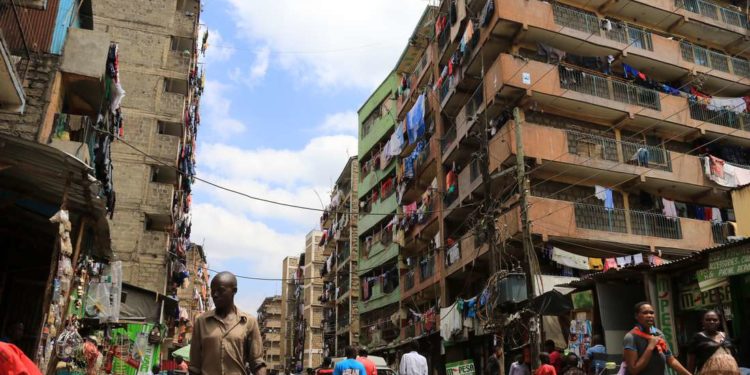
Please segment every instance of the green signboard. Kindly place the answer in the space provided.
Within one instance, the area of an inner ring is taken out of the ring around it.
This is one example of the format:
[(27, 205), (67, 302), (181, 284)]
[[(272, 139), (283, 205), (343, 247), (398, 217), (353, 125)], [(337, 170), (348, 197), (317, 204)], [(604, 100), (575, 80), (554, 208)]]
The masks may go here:
[(465, 361), (452, 362), (446, 364), (446, 375), (475, 375), (475, 368), (474, 364), (472, 360), (463, 360)]
[(703, 310), (710, 309), (723, 304), (727, 305), (731, 304), (731, 289), (728, 279), (723, 278), (721, 279), (715, 279), (702, 283), (705, 285), (700, 285), (696, 283), (683, 286), (680, 290), (679, 302), (680, 310)]
[(583, 291), (571, 294), (571, 297), (574, 309), (578, 310), (581, 309), (593, 309), (594, 305), (593, 294), (591, 290)]
[(704, 281), (710, 279), (732, 276), (746, 273), (750, 273), (750, 246), (737, 248), (720, 251), (709, 254), (709, 265), (707, 269), (699, 271), (697, 275), (699, 281)]
[(656, 277), (657, 303), (657, 324), (661, 329), (668, 344), (673, 353), (677, 355), (677, 344), (675, 332), (673, 304), (674, 303), (671, 280), (669, 276), (658, 274)]
[(116, 374), (135, 375), (144, 375), (149, 372), (154, 364), (159, 364), (160, 352), (160, 345), (151, 345), (148, 341), (149, 334), (154, 325), (152, 324), (127, 324), (126, 328), (118, 328), (113, 330), (112, 335), (112, 346), (111, 371)]

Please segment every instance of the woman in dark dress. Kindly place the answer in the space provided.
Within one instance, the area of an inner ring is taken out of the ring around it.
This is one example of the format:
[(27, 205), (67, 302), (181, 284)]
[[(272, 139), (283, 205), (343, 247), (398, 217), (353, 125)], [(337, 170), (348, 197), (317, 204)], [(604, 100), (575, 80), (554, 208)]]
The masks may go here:
[(696, 374), (705, 375), (740, 375), (737, 363), (733, 355), (733, 347), (731, 342), (724, 332), (719, 331), (720, 323), (719, 314), (715, 311), (711, 310), (703, 314), (703, 330), (695, 334), (692, 339), (688, 349), (688, 370)]

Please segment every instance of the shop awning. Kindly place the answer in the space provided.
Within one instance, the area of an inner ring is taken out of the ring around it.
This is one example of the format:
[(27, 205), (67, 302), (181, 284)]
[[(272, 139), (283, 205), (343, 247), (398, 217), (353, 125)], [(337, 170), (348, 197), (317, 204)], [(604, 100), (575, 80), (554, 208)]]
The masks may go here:
[(125, 283), (122, 284), (122, 291), (120, 321), (144, 322), (159, 323), (162, 310), (162, 301), (164, 304), (164, 315), (171, 314), (178, 308), (178, 301), (174, 298), (133, 285)]
[(563, 293), (555, 289), (544, 293), (532, 299), (529, 305), (529, 307), (540, 315), (554, 315), (554, 316), (566, 314), (573, 310), (573, 305), (569, 292)]
[(0, 190), (12, 193), (17, 200), (31, 200), (51, 206), (60, 207), (67, 192), (67, 209), (73, 214), (88, 218), (95, 233), (94, 255), (104, 258), (111, 258), (111, 240), (104, 199), (99, 197), (101, 186), (98, 180), (92, 176), (93, 170), (81, 160), (65, 152), (47, 145), (6, 134), (0, 134)]

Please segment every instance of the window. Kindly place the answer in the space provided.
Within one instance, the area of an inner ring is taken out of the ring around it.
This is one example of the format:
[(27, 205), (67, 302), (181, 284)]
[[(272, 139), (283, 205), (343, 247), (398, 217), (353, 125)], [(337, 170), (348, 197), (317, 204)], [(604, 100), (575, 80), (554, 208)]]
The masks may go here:
[(177, 181), (177, 172), (172, 168), (165, 167), (153, 165), (150, 172), (150, 181), (156, 183), (171, 184), (175, 184)]
[(171, 78), (164, 78), (164, 90), (165, 92), (181, 94), (186, 95), (188, 91), (188, 84), (186, 80), (177, 79)]
[(180, 137), (182, 136), (182, 124), (175, 122), (157, 121), (158, 134), (175, 136)]
[(188, 38), (175, 36), (171, 36), (171, 40), (170, 47), (172, 51), (180, 51), (178, 52), (188, 51), (188, 52), (192, 50), (194, 42), (192, 38)]

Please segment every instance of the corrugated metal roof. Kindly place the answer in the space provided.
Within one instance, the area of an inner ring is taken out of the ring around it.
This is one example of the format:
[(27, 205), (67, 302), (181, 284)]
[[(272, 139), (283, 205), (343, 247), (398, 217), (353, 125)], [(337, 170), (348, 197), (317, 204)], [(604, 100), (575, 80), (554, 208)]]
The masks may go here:
[(96, 247), (101, 257), (111, 257), (111, 243), (109, 227), (106, 216), (105, 199), (98, 197), (102, 186), (91, 174), (91, 168), (76, 157), (50, 146), (5, 134), (0, 134), (0, 186), (5, 190), (22, 191), (26, 197), (56, 206), (61, 206), (66, 187), (69, 182), (67, 210), (85, 215), (91, 219), (96, 233)]
[[(32, 52), (42, 52), (49, 54), (59, 6), (59, 0), (48, 0), (46, 9), (39, 9), (15, 6), (21, 24), (20, 26), (28, 46)], [(0, 27), (3, 31), (11, 51), (16, 51), (24, 47), (12, 7), (12, 0), (0, 0)]]

